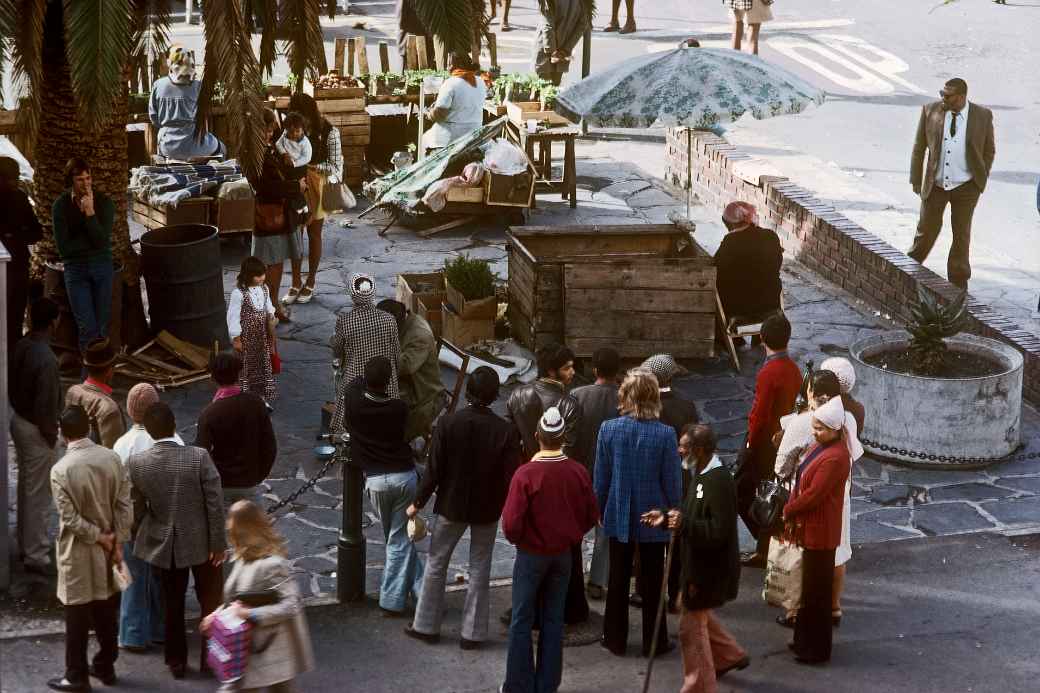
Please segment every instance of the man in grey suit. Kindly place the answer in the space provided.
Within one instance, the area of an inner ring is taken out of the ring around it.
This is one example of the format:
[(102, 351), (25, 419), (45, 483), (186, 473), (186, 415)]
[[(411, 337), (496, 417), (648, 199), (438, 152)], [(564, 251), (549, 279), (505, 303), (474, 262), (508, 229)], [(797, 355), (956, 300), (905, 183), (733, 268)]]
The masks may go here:
[[(948, 260), (947, 272), (949, 281), (965, 290), (971, 274), (969, 256), (971, 221), (978, 200), (986, 185), (995, 156), (993, 118), (991, 110), (967, 101), (967, 83), (958, 77), (948, 81), (940, 92), (941, 101), (927, 104), (922, 109), (911, 160), (911, 182), (913, 189), (921, 198), (921, 210), (916, 235), (908, 255), (922, 264), (931, 250), (941, 229), (946, 206), (950, 205), (953, 242)], [(925, 166), (925, 150), (929, 157)]]
[[(157, 402), (147, 409), (144, 416), (144, 427), (156, 442), (151, 449), (130, 456), (128, 463), (133, 490), (134, 516), (137, 522), (134, 547), (134, 555), (159, 569), (165, 605), (165, 661), (174, 678), (184, 678), (187, 661), (187, 646), (184, 624), (184, 604), (189, 572), (194, 576), (196, 594), (203, 614), (212, 613), (221, 602), (223, 577), (221, 567), (226, 547), (223, 495), (218, 471), (205, 449), (183, 445), (174, 437), (176, 428), (174, 414), (165, 402)], [(199, 670), (206, 669), (206, 641), (203, 637)]]

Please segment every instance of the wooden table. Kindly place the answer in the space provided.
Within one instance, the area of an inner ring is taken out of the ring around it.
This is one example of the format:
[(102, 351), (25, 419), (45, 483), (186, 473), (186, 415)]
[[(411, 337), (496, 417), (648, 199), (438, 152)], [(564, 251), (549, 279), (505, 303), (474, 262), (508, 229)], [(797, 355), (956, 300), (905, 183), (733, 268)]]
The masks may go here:
[[(542, 129), (534, 133), (527, 132), (526, 128), (516, 126), (510, 121), (507, 128), (510, 135), (526, 153), (537, 171), (539, 178), (536, 184), (536, 192), (559, 192), (564, 200), (569, 200), (571, 209), (577, 205), (576, 180), (575, 142), (581, 131), (577, 125)], [(563, 177), (559, 179), (552, 179), (552, 146), (554, 142), (564, 142), (564, 154)], [(535, 155), (535, 144), (538, 144), (538, 156)]]

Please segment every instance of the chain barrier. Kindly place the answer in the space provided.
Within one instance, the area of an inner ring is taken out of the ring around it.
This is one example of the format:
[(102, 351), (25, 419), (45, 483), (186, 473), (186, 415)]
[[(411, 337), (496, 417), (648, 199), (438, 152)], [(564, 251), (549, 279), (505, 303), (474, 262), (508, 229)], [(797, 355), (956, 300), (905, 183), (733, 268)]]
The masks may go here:
[(978, 466), (992, 464), (999, 462), (1003, 463), (1040, 458), (1040, 451), (997, 457), (986, 458), (980, 457), (960, 457), (934, 454), (899, 448), (867, 439), (861, 437), (860, 442), (866, 447), (919, 460), (923, 463), (937, 463), (941, 465), (960, 466)]

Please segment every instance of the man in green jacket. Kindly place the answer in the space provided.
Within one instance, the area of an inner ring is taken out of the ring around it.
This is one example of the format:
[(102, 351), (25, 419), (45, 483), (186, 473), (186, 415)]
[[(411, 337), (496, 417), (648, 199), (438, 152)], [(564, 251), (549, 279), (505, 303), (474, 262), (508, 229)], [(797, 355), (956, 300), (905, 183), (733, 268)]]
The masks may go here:
[(715, 616), (713, 610), (736, 598), (740, 580), (739, 544), (737, 528), (736, 486), (731, 474), (715, 454), (717, 437), (709, 425), (692, 424), (686, 427), (680, 439), (680, 450), (684, 452), (683, 466), (691, 471), (693, 476), (681, 510), (653, 510), (642, 516), (646, 525), (659, 526), (665, 523), (680, 534), (681, 542), (677, 542), (682, 563), (681, 594), (682, 607), (679, 630), (684, 670), (684, 690), (714, 690), (717, 678), (734, 669), (744, 669), (750, 662), (749, 657)]
[(437, 340), (428, 322), (422, 317), (411, 312), (400, 302), (390, 299), (386, 299), (377, 304), (377, 308), (393, 315), (396, 320), (400, 337), (401, 355), (398, 370), (401, 397), (408, 406), (409, 416), (406, 431), (406, 440), (410, 442), (429, 433), (433, 422), (443, 405), (442, 394), (444, 390), (441, 378)]
[(55, 200), (52, 211), (54, 239), (60, 258), (64, 264), (64, 279), (70, 307), (77, 323), (79, 345), (82, 352), (88, 342), (99, 337), (107, 337), (111, 312), (113, 281), (114, 277), (111, 242), (116, 207), (110, 198), (93, 190), (90, 164), (81, 158), (71, 158), (65, 168), (65, 182), (70, 187)]

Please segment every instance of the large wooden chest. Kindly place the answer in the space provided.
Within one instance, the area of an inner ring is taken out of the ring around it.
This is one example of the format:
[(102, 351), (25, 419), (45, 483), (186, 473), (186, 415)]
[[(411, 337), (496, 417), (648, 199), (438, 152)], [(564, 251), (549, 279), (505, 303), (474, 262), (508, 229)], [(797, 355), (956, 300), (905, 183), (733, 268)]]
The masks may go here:
[(527, 347), (535, 350), (554, 341), (571, 347), (578, 356), (590, 356), (598, 347), (611, 346), (625, 359), (644, 358), (655, 353), (669, 353), (678, 358), (704, 358), (714, 356), (716, 271), (712, 259), (693, 239), (690, 233), (669, 224), (659, 225), (512, 227), (509, 231), (508, 270), (508, 317), (513, 334)]

